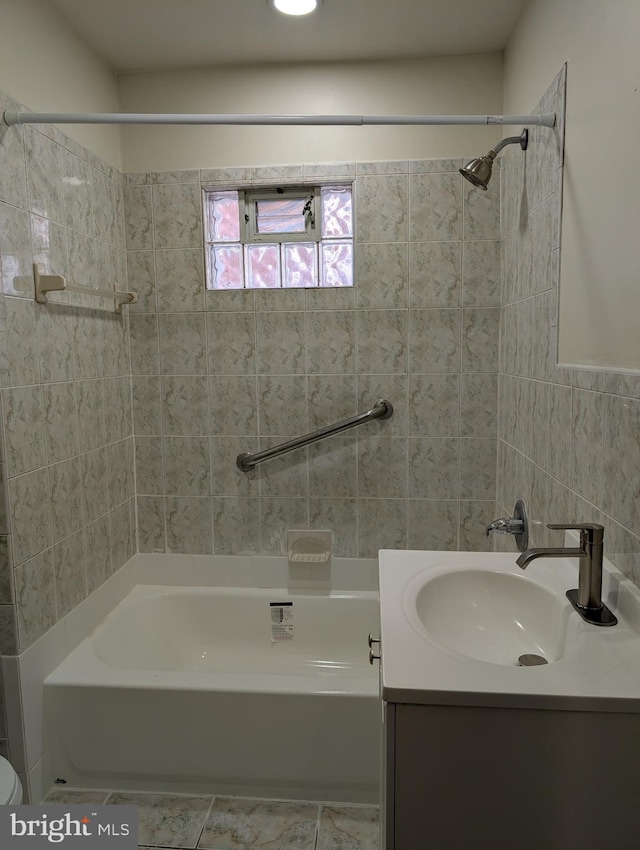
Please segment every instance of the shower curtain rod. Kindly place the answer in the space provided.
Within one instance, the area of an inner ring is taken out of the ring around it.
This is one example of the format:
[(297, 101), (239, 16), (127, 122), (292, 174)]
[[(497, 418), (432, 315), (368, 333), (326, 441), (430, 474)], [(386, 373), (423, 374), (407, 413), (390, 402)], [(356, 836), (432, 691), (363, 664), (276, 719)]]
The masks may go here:
[(23, 124), (146, 124), (191, 125), (333, 125), (526, 125), (553, 127), (555, 123), (555, 113), (531, 115), (402, 115), (397, 116), (377, 115), (362, 116), (358, 115), (285, 115), (253, 114), (185, 114), (121, 113), (49, 113), (5, 112), (4, 121), (9, 126)]

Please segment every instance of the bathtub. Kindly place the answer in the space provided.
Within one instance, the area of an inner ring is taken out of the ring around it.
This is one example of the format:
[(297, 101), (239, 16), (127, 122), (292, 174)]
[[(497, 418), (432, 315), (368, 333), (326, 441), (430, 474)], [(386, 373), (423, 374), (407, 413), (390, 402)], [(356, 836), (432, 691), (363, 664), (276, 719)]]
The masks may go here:
[(180, 587), (138, 585), (44, 681), (44, 713), (47, 743), (53, 774), (73, 786), (312, 799), (352, 802), (377, 802), (381, 724), (377, 669), (368, 664), (367, 633), (379, 633), (379, 595), (373, 591), (291, 592), (276, 588)]

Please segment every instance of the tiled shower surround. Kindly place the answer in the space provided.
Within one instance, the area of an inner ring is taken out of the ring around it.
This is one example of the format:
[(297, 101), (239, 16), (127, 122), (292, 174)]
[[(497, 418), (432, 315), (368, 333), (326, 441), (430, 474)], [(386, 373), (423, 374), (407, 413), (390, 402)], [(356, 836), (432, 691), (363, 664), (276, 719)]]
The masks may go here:
[[(0, 371), (2, 426), (2, 491), (0, 521), (0, 653), (18, 655), (100, 585), (135, 553), (134, 451), (132, 431), (128, 317), (118, 317), (95, 298), (54, 294), (51, 305), (41, 306), (34, 302), (32, 264), (37, 261), (43, 272), (68, 276), (71, 280), (98, 288), (127, 285), (121, 174), (50, 127), (44, 133), (27, 126), (0, 130), (0, 255), (2, 286), (0, 297)], [(0, 94), (0, 111), (18, 106)], [(0, 739), (6, 735), (3, 720)]]
[[(284, 554), (287, 528), (330, 528), (334, 531), (336, 555), (374, 557), (379, 548), (477, 549), (487, 545), (481, 531), (494, 512), (499, 304), (499, 178), (488, 194), (476, 191), (458, 174), (459, 160), (416, 161), (198, 171), (128, 175), (125, 190), (129, 284), (141, 297), (130, 313), (139, 551)], [(201, 187), (345, 179), (355, 179), (355, 287), (342, 289), (205, 291), (203, 274)], [(239, 452), (259, 450), (370, 408), (382, 396), (394, 405), (393, 419), (369, 424), (266, 463), (247, 475), (234, 462)]]
[[(552, 132), (537, 128), (526, 156), (512, 147), (506, 149), (502, 164), (502, 259), (498, 467), (497, 497), (500, 511), (509, 513), (519, 496), (529, 502), (534, 545), (562, 545), (562, 532), (550, 532), (545, 525), (551, 522), (598, 522), (605, 526), (605, 554), (635, 583), (640, 584), (640, 373), (556, 366), (557, 316), (564, 121)], [(532, 112), (556, 112), (563, 120), (567, 73), (564, 67)], [(512, 549), (512, 541), (501, 538), (497, 543)]]

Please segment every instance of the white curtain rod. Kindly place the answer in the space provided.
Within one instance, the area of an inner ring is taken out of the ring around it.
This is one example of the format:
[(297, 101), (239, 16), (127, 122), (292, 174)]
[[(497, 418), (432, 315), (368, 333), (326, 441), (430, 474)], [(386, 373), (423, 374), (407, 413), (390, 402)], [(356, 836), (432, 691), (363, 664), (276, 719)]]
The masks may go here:
[(8, 126), (23, 124), (142, 124), (205, 125), (361, 125), (528, 125), (553, 127), (555, 123), (555, 113), (531, 115), (452, 115), (415, 116), (407, 115), (396, 116), (374, 115), (367, 116), (351, 115), (281, 115), (239, 114), (179, 114), (115, 113), (49, 113), (5, 112), (4, 120)]

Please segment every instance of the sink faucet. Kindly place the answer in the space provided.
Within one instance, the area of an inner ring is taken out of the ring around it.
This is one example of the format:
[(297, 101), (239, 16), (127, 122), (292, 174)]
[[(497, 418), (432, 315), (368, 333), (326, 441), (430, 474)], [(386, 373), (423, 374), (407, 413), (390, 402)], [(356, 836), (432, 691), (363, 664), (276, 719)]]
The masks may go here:
[(548, 528), (554, 530), (578, 530), (580, 534), (580, 548), (564, 547), (534, 548), (524, 551), (515, 561), (524, 571), (530, 562), (538, 558), (563, 557), (576, 557), (580, 558), (578, 589), (567, 591), (567, 597), (579, 614), (588, 622), (598, 625), (616, 625), (617, 619), (602, 601), (603, 542), (604, 526), (597, 524), (584, 523), (580, 524), (547, 524)]

